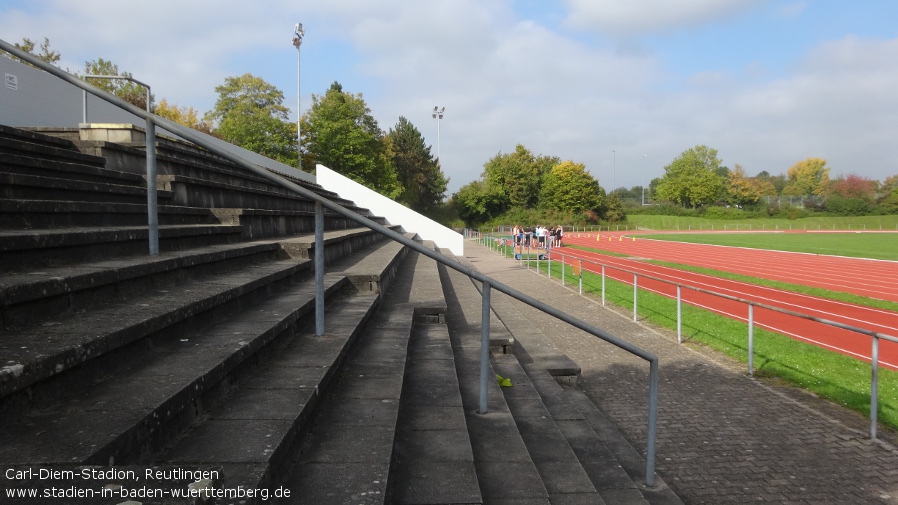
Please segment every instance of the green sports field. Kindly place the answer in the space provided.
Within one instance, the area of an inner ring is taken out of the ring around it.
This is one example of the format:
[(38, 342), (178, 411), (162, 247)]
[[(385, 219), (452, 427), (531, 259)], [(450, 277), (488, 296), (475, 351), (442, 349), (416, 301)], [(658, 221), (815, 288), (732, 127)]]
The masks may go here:
[(808, 253), (888, 260), (898, 261), (898, 233), (860, 232), (815, 232), (779, 233), (771, 232), (749, 233), (703, 233), (653, 234), (647, 236), (653, 239), (706, 244)]

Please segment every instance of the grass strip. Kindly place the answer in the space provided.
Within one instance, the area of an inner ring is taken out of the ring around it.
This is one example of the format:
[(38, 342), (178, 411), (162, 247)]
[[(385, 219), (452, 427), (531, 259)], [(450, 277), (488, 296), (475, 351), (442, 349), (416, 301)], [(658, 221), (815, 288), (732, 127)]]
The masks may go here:
[[(761, 377), (775, 377), (869, 417), (871, 369), (868, 363), (755, 326), (754, 332), (755, 352), (754, 361), (755, 375)], [(685, 341), (702, 345), (747, 364), (748, 360), (748, 324), (683, 303), (682, 308), (682, 334)], [(641, 289), (638, 294), (638, 317), (660, 327), (676, 330), (676, 300)], [(878, 420), (883, 425), (898, 430), (898, 372), (880, 368), (879, 379)], [(633, 311), (633, 285), (606, 277), (605, 286), (605, 302)], [(583, 294), (601, 299), (602, 282), (601, 275), (583, 270)], [(568, 264), (565, 268), (565, 284), (578, 286), (579, 278)], [(551, 278), (560, 282), (562, 265), (558, 262), (551, 262)], [(547, 265), (543, 262), (540, 272), (545, 276)]]
[(825, 255), (886, 260), (893, 261), (898, 260), (898, 233), (726, 233), (698, 233), (694, 234), (657, 234), (645, 235), (645, 238), (656, 240), (737, 247)]

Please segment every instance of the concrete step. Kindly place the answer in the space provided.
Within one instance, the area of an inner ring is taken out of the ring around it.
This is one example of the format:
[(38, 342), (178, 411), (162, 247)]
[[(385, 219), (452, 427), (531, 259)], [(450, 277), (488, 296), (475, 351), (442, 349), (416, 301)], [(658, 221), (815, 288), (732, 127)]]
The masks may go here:
[[(85, 464), (138, 463), (144, 461), (202, 412), (202, 407), (230, 375), (255, 358), (267, 344), (289, 332), (299, 319), (314, 307), (314, 289), (311, 280), (291, 286), (284, 286), (267, 295), (260, 296), (257, 303), (238, 311), (231, 308), (232, 317), (221, 313), (209, 324), (175, 329), (163, 328), (143, 338), (138, 344), (122, 348), (119, 352), (107, 351), (92, 364), (97, 369), (92, 381), (67, 380), (65, 392), (57, 399), (32, 408), (15, 423), (5, 423), (1, 438), (0, 460), (10, 464), (80, 463)], [(327, 289), (332, 292), (340, 287), (342, 277), (330, 276)]]
[[(384, 487), (390, 463), (390, 454), (402, 376), (407, 329), (418, 309), (426, 321), (435, 302), (413, 307), (394, 290), (387, 295), (378, 291), (359, 292), (328, 307), (325, 335), (315, 336), (312, 328), (304, 329), (231, 394), (221, 408), (212, 412), (156, 460), (167, 464), (221, 466), (225, 472), (223, 487), (243, 486), (248, 489), (287, 489), (304, 503), (346, 503), (342, 500), (319, 500), (312, 497), (341, 496), (335, 489), (356, 486), (371, 491), (370, 475), (381, 473)], [(371, 274), (393, 279), (400, 268), (399, 278), (409, 282), (408, 260), (399, 262), (387, 256), (405, 257), (405, 253), (392, 247), (390, 242), (366, 255), (363, 262), (356, 255), (334, 266), (340, 272), (366, 267)], [(313, 408), (323, 401), (322, 410), (312, 416)], [(404, 307), (399, 314), (389, 308), (397, 305)], [(366, 458), (363, 465), (356, 464), (359, 457)], [(322, 477), (328, 483), (320, 486)], [(374, 315), (374, 308), (383, 307)]]
[[(549, 494), (521, 436), (511, 411), (496, 380), (492, 363), (488, 363), (487, 400), (487, 413), (480, 413), (481, 339), (481, 295), (467, 276), (441, 265), (439, 270), (447, 305), (446, 320), (450, 335), (467, 428), (471, 443), (476, 471), (483, 503), (549, 503)], [(508, 341), (512, 337), (491, 313), (490, 338)], [(442, 249), (442, 253), (450, 258), (454, 257), (449, 250)], [(496, 346), (494, 350), (501, 351), (504, 347)]]
[[(682, 505), (682, 500), (674, 493), (660, 476), (656, 475), (654, 487), (649, 488), (644, 485), (645, 467), (645, 456), (628, 442), (614, 423), (598, 409), (583, 391), (574, 386), (542, 381), (533, 381), (537, 384), (547, 384), (554, 388), (561, 388), (565, 394), (564, 398), (558, 397), (557, 404), (569, 411), (572, 405), (582, 416), (582, 421), (559, 423), (561, 427), (601, 495), (608, 503), (666, 505)], [(587, 447), (595, 448), (595, 452), (583, 451)], [(592, 445), (596, 437), (601, 444)]]
[[(273, 489), (275, 478), (285, 465), (294, 442), (307, 430), (306, 423), (314, 407), (329, 395), (338, 370), (349, 349), (360, 336), (366, 322), (378, 304), (378, 294), (361, 293), (329, 305), (326, 314), (328, 321), (326, 335), (315, 336), (313, 327), (307, 327), (292, 336), (250, 375), (239, 382), (217, 408), (201, 418), (166, 450), (155, 457), (156, 462), (179, 466), (219, 466), (223, 469), (222, 488)], [(294, 494), (300, 493), (292, 486), (283, 486)]]
[[(6, 272), (25, 271), (132, 255), (148, 254), (149, 232), (147, 226), (125, 226), (121, 227), (84, 227), (44, 230), (0, 230), (0, 271)], [(241, 240), (243, 231), (240, 226), (228, 225), (159, 225), (159, 247), (161, 252), (170, 252), (211, 245), (237, 242)]]
[[(443, 385), (429, 387), (441, 381), (435, 376), (424, 376), (435, 371), (429, 366), (451, 358), (442, 318), (445, 308), (434, 261), (411, 252), (399, 267), (395, 283), (383, 291), (383, 305), (364, 332), (340, 373), (340, 380), (328, 400), (314, 415), (309, 433), (305, 437), (283, 482), (285, 487), (292, 490), (294, 498), (281, 503), (410, 503), (415, 494), (424, 492), (430, 503), (464, 503), (457, 498), (478, 492), (468, 445), (467, 472), (462, 461), (450, 463), (435, 453), (423, 454), (428, 441), (445, 446), (464, 436), (464, 422), (453, 368), (441, 366), (439, 376), (456, 384), (454, 388)], [(445, 470), (452, 465), (467, 479), (454, 479), (455, 484), (467, 482), (464, 486), (452, 488), (445, 476), (432, 473), (441, 467)], [(455, 432), (443, 431), (428, 420), (446, 419), (447, 411), (456, 413)], [(455, 500), (436, 501), (435, 490), (451, 493)], [(442, 349), (437, 359), (432, 354), (435, 345)], [(440, 477), (432, 482), (428, 477)]]
[[(134, 226), (147, 225), (148, 220), (146, 203), (125, 203), (46, 200), (21, 200), (1, 199), (0, 204), (0, 229), (47, 229), (81, 227)], [(158, 221), (160, 225), (213, 224), (223, 224), (212, 209), (186, 207), (161, 204), (158, 208)]]
[[(289, 259), (264, 263), (233, 272), (223, 272), (215, 276), (189, 280), (161, 290), (145, 290), (123, 301), (106, 303), (95, 309), (67, 314), (18, 330), (6, 332), (0, 342), (0, 352), (4, 357), (4, 366), (0, 371), (0, 398), (19, 392), (25, 393), (29, 404), (42, 395), (33, 388), (38, 383), (70, 369), (86, 376), (81, 382), (89, 382), (95, 378), (93, 374), (102, 375), (102, 370), (92, 372), (82, 365), (105, 354), (154, 334), (168, 330), (172, 333), (179, 323), (191, 326), (206, 324), (194, 320), (212, 319), (215, 313), (212, 309), (227, 313), (230, 305), (239, 305), (242, 299), (261, 294), (273, 284), (288, 282), (294, 277), (308, 274), (311, 266), (309, 262)], [(68, 377), (61, 387), (68, 387), (74, 379)]]
[[(201, 403), (214, 403), (218, 384), (246, 362), (259, 362), (262, 349), (275, 353), (267, 343), (292, 334), (297, 321), (315, 305), (313, 279), (293, 283), (308, 263), (290, 260), (259, 265), (262, 275), (252, 272), (239, 272), (196, 283), (186, 283), (176, 289), (65, 320), (65, 332), (42, 331), (45, 327), (4, 339), (3, 353), (19, 364), (18, 373), (5, 373), (7, 393), (2, 406), (11, 424), (4, 429), (0, 461), (23, 464), (75, 462), (101, 464), (111, 458), (124, 463), (142, 460), (201, 413)], [(392, 271), (396, 262), (379, 254), (384, 248), (401, 255), (389, 242), (356, 255), (372, 258), (365, 262), (372, 271)], [(328, 294), (349, 286), (346, 275), (332, 272), (325, 276)], [(83, 434), (85, 415), (95, 415), (110, 424)], [(329, 328), (339, 328), (345, 315), (337, 312), (329, 318)], [(376, 299), (366, 303), (365, 313), (375, 306)], [(336, 264), (332, 270), (338, 273), (342, 265)], [(186, 306), (182, 300), (193, 297)], [(46, 445), (33, 442), (46, 439)], [(125, 402), (136, 391), (139, 395)]]
[(51, 160), (94, 166), (100, 168), (105, 167), (105, 158), (81, 153), (72, 141), (41, 133), (7, 126), (0, 124), (0, 153), (5, 161), (9, 155)]
[[(0, 172), (0, 198), (5, 199), (32, 200), (52, 200), (146, 204), (146, 188), (135, 184), (115, 184), (104, 182), (28, 174)], [(162, 204), (172, 199), (174, 193), (164, 190), (157, 190), (157, 199)]]
[(77, 265), (48, 268), (37, 271), (8, 273), (0, 275), (0, 313), (3, 323), (0, 332), (26, 328), (30, 325), (52, 320), (114, 302), (122, 302), (149, 291), (164, 290), (190, 280), (201, 281), (224, 272), (236, 272), (260, 264), (289, 258), (276, 241), (214, 245), (183, 251), (161, 253), (156, 256), (143, 255), (81, 263)]
[[(314, 248), (314, 236), (306, 234), (281, 239), (213, 245), (181, 251), (164, 252), (157, 256), (139, 255), (85, 262), (79, 264), (0, 274), (0, 317), (3, 323), (0, 332), (25, 326), (115, 301), (121, 301), (145, 290), (159, 290), (189, 279), (198, 279), (225, 271), (237, 271), (259, 263), (289, 258), (309, 259), (309, 251)], [(349, 255), (354, 251), (384, 242), (382, 236), (368, 229), (331, 230), (324, 234), (325, 254), (331, 263)], [(350, 263), (348, 277), (360, 284), (364, 281), (353, 269), (355, 263)], [(367, 285), (364, 290), (372, 290)]]

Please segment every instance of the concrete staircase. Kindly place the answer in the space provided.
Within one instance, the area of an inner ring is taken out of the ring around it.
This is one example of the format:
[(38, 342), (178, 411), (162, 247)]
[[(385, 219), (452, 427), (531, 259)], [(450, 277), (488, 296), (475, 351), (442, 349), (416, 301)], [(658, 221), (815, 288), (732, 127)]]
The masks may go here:
[[(23, 131), (0, 125), (0, 459), (1, 503), (542, 503), (679, 503), (666, 487), (641, 487), (642, 461), (575, 387), (578, 368), (545, 338), (522, 325), (512, 303), (497, 300), (492, 318), (492, 368), (516, 385), (504, 389), (490, 381), (489, 414), (477, 414), (481, 294), (470, 279), (342, 217), (326, 214), (326, 332), (320, 337), (314, 333), (313, 204), (190, 145), (160, 137), (160, 256), (147, 256), (146, 198), (140, 130), (132, 128), (124, 141), (82, 140), (76, 130)], [(370, 218), (370, 213), (309, 182), (293, 181)]]

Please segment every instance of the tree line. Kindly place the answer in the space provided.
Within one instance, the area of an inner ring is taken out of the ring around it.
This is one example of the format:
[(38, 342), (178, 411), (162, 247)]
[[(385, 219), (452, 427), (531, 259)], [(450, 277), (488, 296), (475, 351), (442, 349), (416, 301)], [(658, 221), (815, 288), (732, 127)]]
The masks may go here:
[[(183, 107), (150, 97), (151, 112), (291, 166), (302, 168), (313, 173), (317, 162), (419, 212), (430, 213), (443, 205), (448, 179), (417, 128), (404, 117), (399, 117), (395, 126), (386, 132), (381, 129), (361, 95), (346, 92), (337, 81), (322, 95), (313, 95), (310, 110), (300, 118), (301, 140), (297, 134), (297, 123), (289, 121), (289, 108), (284, 104), (284, 93), (261, 78), (248, 73), (230, 77), (214, 89), (218, 97), (211, 111), (201, 114), (192, 107)], [(147, 98), (144, 88), (129, 81), (90, 78), (85, 76), (94, 75), (133, 77), (129, 72), (121, 71), (116, 64), (102, 58), (85, 63), (82, 79), (145, 110)], [(56, 66), (61, 58), (59, 53), (51, 49), (47, 37), (41, 45), (25, 37), (16, 47)], [(80, 77), (78, 72), (65, 70)]]
[(898, 174), (880, 182), (852, 174), (830, 178), (831, 169), (824, 158), (811, 157), (797, 162), (784, 174), (773, 176), (764, 170), (754, 177), (747, 176), (743, 167), (737, 163), (732, 169), (723, 166), (716, 150), (700, 144), (685, 151), (664, 168), (665, 175), (651, 182), (650, 190), (653, 200), (693, 209), (715, 206), (756, 209), (772, 198), (783, 197), (799, 197), (807, 209), (846, 215), (898, 212)]

